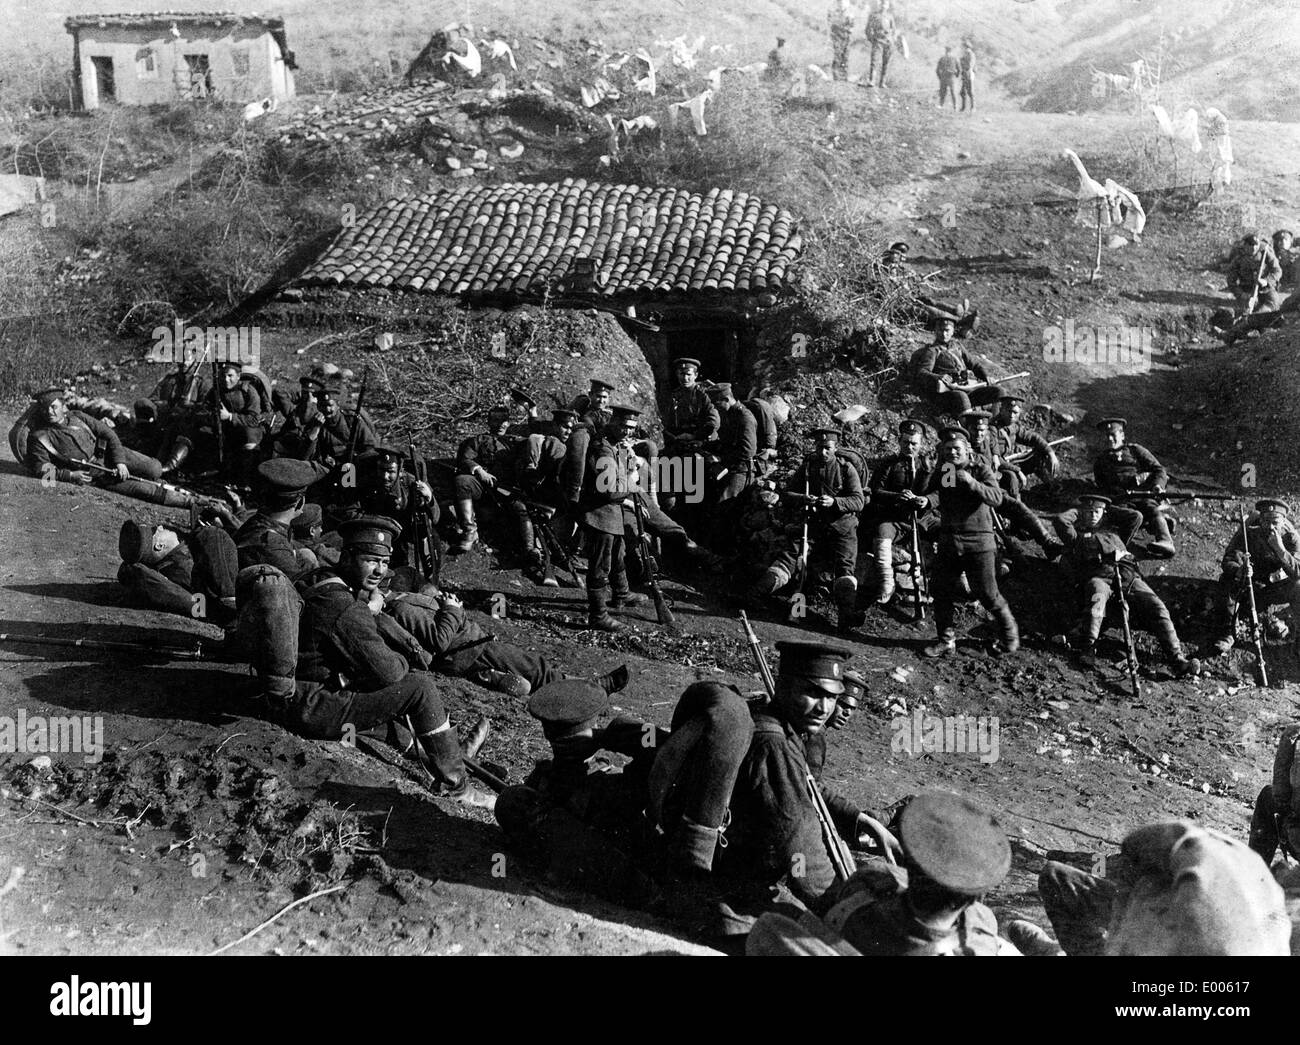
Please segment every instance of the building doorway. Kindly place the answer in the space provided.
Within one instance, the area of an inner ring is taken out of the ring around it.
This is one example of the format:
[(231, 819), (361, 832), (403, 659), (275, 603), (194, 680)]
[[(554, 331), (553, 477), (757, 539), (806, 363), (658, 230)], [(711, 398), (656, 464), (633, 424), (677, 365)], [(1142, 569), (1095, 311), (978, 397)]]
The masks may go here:
[(206, 98), (212, 95), (212, 85), (210, 69), (209, 56), (205, 54), (185, 54), (184, 59), (189, 71), (189, 98)]
[(98, 104), (116, 101), (113, 61), (111, 56), (92, 56), (91, 60), (95, 76), (95, 85)]

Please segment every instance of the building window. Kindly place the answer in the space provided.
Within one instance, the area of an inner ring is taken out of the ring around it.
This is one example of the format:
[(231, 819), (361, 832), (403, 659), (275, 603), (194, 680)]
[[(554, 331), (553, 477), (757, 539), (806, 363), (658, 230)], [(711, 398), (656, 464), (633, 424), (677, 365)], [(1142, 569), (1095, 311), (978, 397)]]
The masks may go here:
[(233, 66), (233, 72), (236, 77), (247, 77), (250, 72), (250, 57), (248, 51), (242, 48), (238, 48), (231, 51)]
[(136, 53), (136, 63), (137, 79), (142, 80), (153, 80), (158, 78), (158, 67), (155, 52), (150, 48), (141, 48)]

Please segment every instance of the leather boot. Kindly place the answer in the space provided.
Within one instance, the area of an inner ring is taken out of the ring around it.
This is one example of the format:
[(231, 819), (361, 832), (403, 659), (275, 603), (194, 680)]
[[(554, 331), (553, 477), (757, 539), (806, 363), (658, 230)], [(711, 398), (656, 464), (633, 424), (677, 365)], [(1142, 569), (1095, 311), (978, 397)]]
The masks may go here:
[(529, 696), (532, 691), (530, 681), (520, 676), (486, 667), (481, 667), (466, 676), (472, 681), (488, 689), (521, 699)]
[(995, 645), (995, 651), (999, 653), (1016, 653), (1020, 647), (1020, 641), (1017, 623), (1008, 604), (1004, 600), (1001, 606), (994, 610), (994, 615), (1001, 630), (1001, 637)]
[(478, 540), (478, 529), (475, 517), (473, 500), (468, 499), (456, 501), (456, 514), (462, 530), (462, 536), (460, 540), (454, 547), (457, 552), (464, 553), (472, 549)]
[(606, 606), (606, 595), (608, 588), (588, 589), (589, 617), (588, 628), (609, 632), (620, 632), (623, 626), (610, 615)]
[(768, 568), (749, 589), (749, 596), (753, 598), (762, 598), (772, 595), (790, 581), (790, 574), (778, 567), (773, 566)]
[(177, 470), (188, 457), (192, 451), (193, 445), (189, 439), (183, 436), (177, 436), (173, 441), (169, 454), (161, 463), (164, 474)]
[(630, 680), (630, 672), (628, 666), (624, 664), (595, 679), (595, 684), (599, 686), (608, 694), (619, 692), (625, 688)]
[(670, 834), (667, 845), (667, 854), (671, 870), (679, 874), (711, 873), (713, 866), (713, 860), (721, 835), (720, 828), (701, 825), (683, 815)]
[(441, 789), (442, 795), (469, 806), (491, 810), (495, 804), (495, 795), (481, 791), (472, 784), (464, 765), (464, 756), (456, 733), (450, 727), (440, 731), (420, 737), (420, 743), (427, 757), (430, 769)]
[(956, 638), (954, 629), (948, 628), (941, 632), (934, 643), (923, 649), (923, 655), (933, 659), (953, 655), (956, 651)]
[(832, 593), (837, 609), (837, 619), (840, 629), (848, 630), (862, 625), (866, 616), (856, 609), (857, 582), (853, 576), (836, 577), (832, 587)]
[(895, 578), (893, 566), (893, 543), (891, 538), (878, 538), (873, 543), (874, 575), (877, 586), (876, 603), (883, 605), (889, 602), (895, 592)]

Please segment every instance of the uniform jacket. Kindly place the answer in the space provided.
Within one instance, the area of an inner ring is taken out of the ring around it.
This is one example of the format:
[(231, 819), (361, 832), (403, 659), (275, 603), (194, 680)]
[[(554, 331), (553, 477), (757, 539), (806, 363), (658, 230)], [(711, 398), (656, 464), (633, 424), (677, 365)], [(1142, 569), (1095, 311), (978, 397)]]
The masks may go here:
[(459, 446), (457, 456), (457, 474), (471, 475), (475, 466), (482, 467), (498, 479), (507, 483), (513, 479), (513, 461), (519, 445), (519, 438), (508, 435), (499, 437), (490, 433), (482, 433), (464, 440)]
[[(432, 656), (435, 669), (448, 674), (460, 674), (468, 670), (482, 652), (482, 647), (490, 638), (477, 622), (468, 616), (463, 606), (441, 602), (432, 598), (415, 594), (406, 594), (401, 597), (408, 606), (416, 605), (432, 618), (432, 627), (420, 631), (420, 641), (411, 636), (411, 641), (416, 642)], [(380, 614), (406, 636), (410, 634), (385, 614)]]
[[(739, 772), (730, 803), (732, 819), (727, 835), (730, 844), (721, 853), (724, 874), (774, 884), (784, 880), (798, 898), (810, 906), (815, 905), (837, 880), (808, 787), (809, 770), (803, 739), (782, 719), (763, 709), (753, 710), (755, 732)], [(851, 803), (818, 785), (829, 809), (834, 825), (843, 837), (854, 839), (859, 810)], [(804, 874), (791, 873), (800, 864)]]
[[(317, 462), (332, 469), (346, 458), (352, 434), (353, 420), (357, 415), (351, 410), (340, 410), (332, 420), (327, 420), (314, 439), (308, 435), (306, 423), (296, 414), (290, 416), (276, 443), (280, 455)], [(378, 447), (378, 438), (369, 421), (363, 416), (357, 420), (358, 427), (355, 451), (357, 455)]]
[[(1230, 258), (1228, 268), (1228, 278), (1230, 287), (1236, 292), (1248, 294), (1254, 293), (1258, 284), (1276, 286), (1282, 275), (1281, 265), (1271, 246), (1262, 242), (1254, 252), (1239, 251)], [(1263, 270), (1261, 275), (1261, 262)]]
[(693, 441), (706, 442), (714, 437), (720, 426), (719, 413), (707, 394), (698, 385), (688, 389), (680, 387), (672, 392), (669, 406), (662, 419), (666, 442)]
[[(1293, 580), (1300, 579), (1300, 534), (1291, 526), (1284, 528), (1280, 542), (1281, 550), (1273, 546), (1268, 528), (1248, 525), (1246, 529), (1255, 584), (1264, 585), (1280, 571)], [(1238, 526), (1222, 558), (1223, 570), (1239, 576), (1244, 569), (1245, 559), (1240, 525)]]
[(106, 423), (77, 411), (70, 411), (66, 422), (59, 426), (45, 424), (31, 429), (28, 436), (28, 469), (33, 475), (42, 476), (47, 464), (55, 465), (55, 477), (61, 481), (71, 481), (71, 473), (79, 468), (71, 462), (78, 460), (99, 464), (112, 468), (123, 462), (122, 445), (116, 432)]
[(835, 499), (831, 508), (814, 508), (812, 517), (815, 522), (839, 530), (853, 529), (856, 525), (857, 516), (864, 506), (865, 498), (860, 479), (854, 466), (836, 453), (829, 462), (822, 462), (818, 454), (808, 455), (790, 479), (789, 492), (803, 495), (807, 478), (808, 493), (813, 497), (829, 495)]
[(391, 647), (382, 634), (376, 617), (340, 577), (323, 569), (310, 574), (299, 587), (304, 603), (299, 622), (299, 657), (296, 677), (298, 681), (325, 683), (331, 687), (370, 692), (399, 682), (411, 670), (407, 658)]
[(1120, 570), (1126, 589), (1140, 573), (1136, 561), (1127, 550), (1127, 545), (1142, 523), (1141, 511), (1113, 505), (1105, 511), (1098, 527), (1084, 530), (1080, 524), (1061, 519), (1056, 524), (1057, 535), (1065, 546), (1060, 559), (1061, 564), (1067, 568), (1076, 587), (1092, 579), (1113, 580), (1114, 568), (1109, 557), (1116, 551), (1121, 553)]
[[(256, 385), (248, 382), (240, 381), (232, 389), (220, 389), (220, 402), (233, 416), (229, 423), (251, 428), (265, 425), (267, 421), (266, 414), (271, 410), (270, 406), (264, 403), (261, 394)], [(206, 400), (206, 407), (210, 419), (216, 390), (210, 390)]]
[(1116, 451), (1107, 450), (1094, 463), (1094, 479), (1100, 489), (1109, 494), (1121, 494), (1127, 490), (1141, 489), (1151, 491), (1163, 490), (1168, 481), (1168, 474), (1161, 464), (1148, 450), (1136, 443), (1126, 443)]
[(757, 426), (754, 414), (742, 403), (736, 402), (726, 409), (721, 415), (717, 452), (724, 467), (734, 474), (750, 474), (753, 468), (753, 460), (758, 450), (757, 439)]
[(615, 446), (602, 436), (592, 440), (588, 448), (582, 480), (579, 507), (583, 523), (597, 531), (623, 537), (627, 523), (622, 502), (635, 492), (632, 473), (636, 465), (636, 456), (629, 444), (621, 443)]
[(941, 392), (940, 381), (945, 381), (950, 384), (966, 384), (971, 375), (980, 381), (989, 381), (988, 372), (981, 361), (974, 358), (955, 341), (944, 345), (932, 344), (919, 350), (912, 359), (918, 380), (923, 388), (932, 393)]
[(518, 484), (525, 492), (533, 494), (542, 486), (554, 487), (559, 485), (561, 471), (568, 454), (568, 444), (556, 436), (548, 434), (533, 434), (518, 446), (515, 468)]
[(934, 462), (923, 454), (916, 459), (904, 454), (897, 454), (887, 458), (876, 467), (870, 478), (870, 502), (883, 517), (893, 520), (907, 520), (911, 518), (912, 511), (901, 498), (901, 492), (908, 491), (923, 495), (927, 493), (934, 467)]
[(939, 79), (944, 80), (954, 80), (959, 77), (961, 70), (959, 61), (956, 57), (949, 55), (944, 55), (939, 58), (936, 67), (936, 73)]
[(992, 550), (995, 546), (992, 511), (1003, 503), (1004, 495), (992, 470), (978, 461), (958, 469), (972, 480), (969, 484), (959, 481), (953, 486), (945, 486), (944, 479), (947, 469), (944, 463), (937, 463), (926, 494), (940, 511), (942, 537), (955, 543), (959, 551), (977, 551)]
[(745, 407), (755, 416), (756, 428), (757, 450), (775, 449), (778, 441), (778, 427), (775, 414), (770, 403), (757, 397), (744, 402)]
[(990, 441), (994, 450), (1004, 461), (1014, 453), (1019, 452), (1018, 448), (1026, 447), (1043, 454), (1049, 453), (1051, 449), (1046, 439), (1040, 434), (1026, 428), (1018, 422), (1014, 423), (1000, 424), (994, 423), (990, 428)]
[(238, 553), (238, 565), (241, 570), (249, 566), (265, 564), (275, 567), (292, 579), (304, 570), (295, 552), (302, 546), (292, 539), (290, 525), (276, 522), (262, 512), (258, 512), (245, 522), (236, 533), (235, 542)]
[(879, 11), (873, 11), (868, 18), (866, 28), (866, 36), (869, 41), (876, 42), (891, 42), (895, 32), (895, 19), (892, 12), (883, 13)]

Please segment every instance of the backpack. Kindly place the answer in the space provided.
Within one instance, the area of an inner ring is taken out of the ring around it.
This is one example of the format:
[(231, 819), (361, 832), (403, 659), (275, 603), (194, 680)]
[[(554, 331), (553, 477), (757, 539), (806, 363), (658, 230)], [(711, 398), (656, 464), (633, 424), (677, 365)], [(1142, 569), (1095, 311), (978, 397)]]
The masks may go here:
[(744, 401), (744, 405), (754, 417), (756, 422), (756, 451), (761, 452), (768, 449), (775, 449), (777, 445), (778, 426), (775, 414), (770, 404), (758, 397)]

